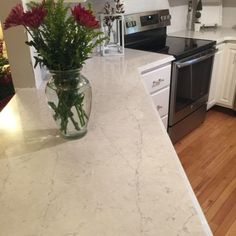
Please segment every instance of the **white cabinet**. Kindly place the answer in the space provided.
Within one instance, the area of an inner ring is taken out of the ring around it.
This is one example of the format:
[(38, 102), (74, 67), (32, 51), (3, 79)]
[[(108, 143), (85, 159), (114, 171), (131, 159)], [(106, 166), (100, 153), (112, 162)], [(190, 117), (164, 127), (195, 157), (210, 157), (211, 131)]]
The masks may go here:
[(151, 72), (143, 73), (142, 75), (145, 84), (148, 90), (151, 94), (165, 87), (169, 86), (170, 82), (170, 73), (171, 75), (170, 65), (168, 65), (155, 70), (149, 71)]
[(217, 45), (218, 52), (216, 53), (214, 61), (212, 75), (210, 89), (209, 93), (209, 97), (207, 107), (207, 109), (209, 109), (215, 105), (216, 105), (217, 101), (217, 90), (222, 79), (224, 67), (224, 50), (225, 44), (219, 44), (221, 45)]
[(165, 88), (152, 95), (151, 96), (155, 107), (159, 113), (162, 118), (168, 114), (169, 102), (169, 93), (170, 89), (169, 86)]
[(236, 85), (236, 43), (227, 43), (225, 47), (225, 51), (223, 60), (222, 64), (224, 68), (223, 67), (222, 73), (220, 77), (217, 92), (217, 104), (228, 108), (233, 108), (234, 97), (235, 93)]
[(159, 113), (165, 127), (167, 130), (168, 124), (168, 120), (169, 100), (170, 86), (171, 68), (171, 64), (165, 66), (163, 66), (156, 69), (151, 69), (148, 71), (141, 72), (141, 76), (146, 87), (151, 97), (154, 104), (155, 108)]

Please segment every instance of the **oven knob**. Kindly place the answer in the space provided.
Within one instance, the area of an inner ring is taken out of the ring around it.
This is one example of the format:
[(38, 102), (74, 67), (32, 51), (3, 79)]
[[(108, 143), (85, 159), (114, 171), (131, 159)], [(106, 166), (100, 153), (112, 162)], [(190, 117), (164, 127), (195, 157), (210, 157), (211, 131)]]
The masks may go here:
[(128, 28), (132, 27), (132, 23), (133, 22), (129, 21), (127, 22), (126, 23), (126, 27)]
[(171, 15), (168, 15), (167, 18), (167, 20), (171, 20)]
[(166, 20), (166, 16), (161, 16), (161, 21), (165, 21)]
[(132, 21), (131, 24), (132, 22), (132, 27), (135, 27), (137, 25), (136, 21)]

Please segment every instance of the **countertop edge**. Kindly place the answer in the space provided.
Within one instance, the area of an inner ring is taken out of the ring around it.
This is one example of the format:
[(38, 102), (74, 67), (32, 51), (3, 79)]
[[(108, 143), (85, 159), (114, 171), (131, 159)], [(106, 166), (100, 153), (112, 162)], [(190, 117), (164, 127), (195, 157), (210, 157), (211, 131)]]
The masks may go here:
[(212, 30), (202, 30), (198, 32), (197, 32), (190, 30), (185, 30), (173, 32), (169, 34), (169, 36), (182, 37), (200, 39), (211, 40), (216, 41), (217, 44), (220, 44), (230, 40), (235, 41), (236, 41), (236, 30), (232, 28), (228, 28), (220, 27), (219, 28)]
[[(206, 235), (211, 236), (213, 236), (213, 234), (208, 223), (201, 207), (194, 192), (187, 176), (177, 154), (165, 128), (161, 120), (161, 118), (154, 105), (152, 101), (148, 91), (143, 80), (142, 79), (142, 83), (144, 87), (145, 93), (146, 91), (147, 96), (149, 96), (149, 100), (150, 104), (154, 110), (160, 126), (161, 126), (165, 137), (166, 141), (171, 149), (175, 161), (177, 165), (181, 175), (184, 180), (185, 184), (185, 188), (186, 187), (188, 191), (192, 202), (196, 209), (199, 218), (201, 222)], [(168, 64), (175, 60), (174, 56), (168, 55), (170, 56), (166, 58), (143, 66), (138, 67), (138, 71), (140, 75), (142, 71), (144, 71), (154, 67), (158, 67), (159, 68)]]

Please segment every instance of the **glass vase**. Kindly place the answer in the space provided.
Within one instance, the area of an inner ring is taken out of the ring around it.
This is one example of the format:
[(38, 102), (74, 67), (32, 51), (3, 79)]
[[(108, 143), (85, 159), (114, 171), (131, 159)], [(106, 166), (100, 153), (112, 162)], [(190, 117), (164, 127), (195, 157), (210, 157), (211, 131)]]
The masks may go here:
[(90, 115), (91, 110), (92, 94), (92, 90), (89, 82), (80, 72), (80, 70), (70, 70), (66, 71), (50, 71), (50, 79), (47, 83), (45, 92), (48, 100), (48, 105), (52, 113), (53, 117), (57, 124), (59, 128), (61, 135), (66, 138), (79, 138), (84, 136), (87, 132), (87, 127)]
[(124, 18), (123, 14), (100, 14), (100, 16), (101, 30), (106, 38), (103, 42), (100, 47), (101, 49), (101, 53), (103, 56), (110, 55), (123, 55), (124, 53)]

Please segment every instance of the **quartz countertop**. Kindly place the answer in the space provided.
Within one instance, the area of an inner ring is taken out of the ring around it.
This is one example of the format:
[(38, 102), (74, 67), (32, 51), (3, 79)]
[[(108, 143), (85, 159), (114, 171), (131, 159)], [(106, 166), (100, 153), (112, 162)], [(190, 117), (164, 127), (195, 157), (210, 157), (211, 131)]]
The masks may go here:
[(217, 42), (217, 44), (223, 43), (223, 42), (232, 40), (235, 41), (236, 41), (236, 29), (231, 28), (227, 28), (219, 27), (215, 29), (208, 29), (204, 30), (204, 29), (198, 32), (185, 30), (181, 31), (174, 32), (169, 34), (170, 36), (183, 37), (200, 39), (213, 40)]
[(87, 135), (81, 139), (75, 140), (66, 140), (60, 137), (47, 107), (43, 90), (29, 89), (19, 89), (15, 96), (0, 114), (0, 236), (158, 236), (166, 236), (189, 235), (193, 236), (212, 235), (204, 216), (198, 203), (159, 116), (152, 106), (150, 96), (146, 93), (138, 71), (170, 62), (174, 59), (171, 56), (132, 50), (126, 50), (125, 56), (113, 57), (102, 57), (96, 56), (88, 60), (84, 68), (83, 73), (91, 82), (93, 90), (93, 101), (92, 112)]

